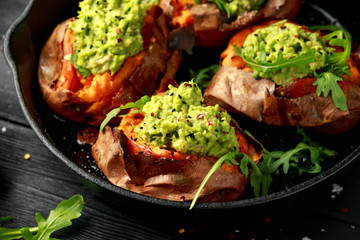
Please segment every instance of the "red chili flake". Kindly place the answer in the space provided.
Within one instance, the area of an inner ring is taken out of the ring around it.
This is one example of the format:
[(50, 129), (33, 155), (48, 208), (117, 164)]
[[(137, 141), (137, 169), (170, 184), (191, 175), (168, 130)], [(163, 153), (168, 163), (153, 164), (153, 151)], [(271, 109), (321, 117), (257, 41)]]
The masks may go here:
[(342, 213), (346, 213), (348, 210), (348, 208), (342, 208), (341, 211)]
[(265, 222), (271, 222), (271, 218), (269, 217), (265, 217)]
[(199, 119), (202, 119), (203, 118), (205, 114), (200, 114), (196, 117)]
[(158, 116), (157, 119), (161, 119), (162, 118)]
[(181, 120), (181, 116), (179, 116), (178, 119), (179, 122)]
[(121, 33), (121, 29), (120, 28), (116, 28), (115, 31), (118, 35), (119, 34)]
[(214, 125), (215, 124), (211, 121), (208, 121), (208, 126)]
[(298, 38), (298, 35), (295, 35), (295, 38)]
[(151, 116), (154, 116), (154, 113), (150, 113)]
[(222, 117), (221, 116), (219, 112), (216, 116), (218, 118)]
[(122, 42), (122, 38), (120, 38), (116, 41), (119, 43)]
[(223, 135), (224, 134), (226, 135), (230, 133), (226, 131), (223, 131)]
[(276, 39), (276, 41), (279, 41), (279, 39)]

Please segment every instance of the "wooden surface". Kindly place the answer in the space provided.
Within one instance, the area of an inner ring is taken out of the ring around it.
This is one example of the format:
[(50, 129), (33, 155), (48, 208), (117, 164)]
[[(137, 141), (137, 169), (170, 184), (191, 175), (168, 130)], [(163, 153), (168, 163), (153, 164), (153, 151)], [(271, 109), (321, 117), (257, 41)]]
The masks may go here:
[[(3, 227), (16, 228), (35, 225), (35, 212), (39, 212), (45, 217), (61, 201), (75, 194), (83, 194), (85, 205), (81, 217), (73, 221), (73, 225), (56, 233), (54, 237), (62, 239), (222, 239), (300, 239), (306, 240), (322, 239), (326, 240), (337, 239), (355, 240), (360, 239), (360, 164), (357, 160), (352, 165), (321, 184), (295, 197), (272, 206), (247, 210), (241, 209), (228, 211), (201, 212), (182, 210), (176, 210), (146, 205), (129, 205), (127, 201), (114, 201), (93, 191), (81, 178), (61, 162), (48, 150), (34, 133), (24, 116), (18, 102), (13, 83), (12, 76), (2, 53), (0, 60), (0, 217), (10, 215), (14, 217), (12, 221), (4, 223)], [(3, 46), (3, 38), (8, 28), (21, 13), (26, 6), (28, 0), (0, 0), (0, 42)], [(343, 189), (333, 193), (335, 184)], [(31, 159), (24, 159), (24, 154), (31, 154)]]

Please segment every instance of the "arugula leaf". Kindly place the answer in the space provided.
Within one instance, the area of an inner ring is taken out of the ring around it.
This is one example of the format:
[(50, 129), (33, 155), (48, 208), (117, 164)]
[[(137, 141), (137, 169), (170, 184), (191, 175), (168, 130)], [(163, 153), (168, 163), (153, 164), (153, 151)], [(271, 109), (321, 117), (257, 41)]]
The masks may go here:
[[(138, 110), (131, 113), (136, 113), (141, 111), (143, 107), (147, 102), (151, 100), (151, 99), (149, 96), (145, 95), (135, 102), (131, 102), (114, 109), (107, 113), (106, 117), (101, 124), (100, 128), (100, 132), (102, 132), (104, 128), (112, 118), (116, 117), (119, 114), (121, 110), (133, 108), (137, 108)], [(118, 117), (122, 117), (124, 116), (128, 114), (125, 114), (125, 115), (121, 115)]]
[(189, 69), (191, 79), (192, 78), (193, 78), (193, 82), (197, 84), (200, 89), (205, 89), (209, 84), (212, 78), (219, 69), (220, 68), (219, 64), (215, 64), (210, 66), (209, 67), (198, 70), (198, 72), (192, 69)]
[[(254, 77), (257, 78), (260, 72), (262, 72), (264, 78), (270, 78), (272, 73), (274, 73), (282, 69), (291, 67), (299, 69), (301, 72), (306, 73), (306, 66), (314, 62), (315, 56), (315, 49), (312, 49), (307, 52), (302, 54), (297, 57), (290, 59), (284, 60), (282, 51), (279, 51), (276, 61), (272, 63), (265, 61), (265, 52), (261, 50), (260, 55), (261, 56), (258, 62), (253, 60), (245, 54), (242, 48), (239, 47), (234, 44), (233, 46), (236, 54), (238, 55), (252, 68)], [(260, 45), (260, 49), (262, 49), (261, 47)]]
[[(194, 207), (201, 192), (207, 182), (210, 178), (216, 171), (220, 169), (221, 165), (225, 162), (227, 165), (231, 166), (231, 164), (240, 165), (240, 167), (244, 175), (247, 177), (249, 173), (248, 166), (250, 163), (252, 167), (256, 169), (257, 168), (256, 165), (250, 157), (245, 154), (237, 152), (231, 152), (224, 155), (217, 160), (212, 167), (203, 180), (198, 189), (193, 199), (189, 208), (190, 211), (193, 207)], [(261, 179), (261, 176), (258, 175), (262, 173), (257, 169), (256, 173), (251, 174), (251, 178), (254, 183), (256, 189), (257, 186), (256, 186), (258, 179)], [(241, 160), (236, 160), (239, 159)]]
[(331, 90), (331, 96), (335, 106), (343, 111), (347, 111), (347, 102), (346, 104), (347, 99), (344, 93), (340, 87), (337, 82), (339, 81), (343, 81), (343, 79), (332, 72), (330, 71), (326, 71), (328, 72), (323, 72), (319, 74), (315, 72), (314, 74), (317, 79), (313, 84), (313, 85), (317, 85), (316, 92), (317, 96), (320, 96), (322, 93), (324, 97), (327, 97)]
[(342, 52), (334, 52), (327, 56), (327, 62), (330, 64), (334, 64), (338, 66), (342, 65), (346, 65), (346, 61), (350, 56), (351, 52), (352, 38), (349, 32), (342, 28), (334, 25), (326, 25), (322, 26), (313, 26), (309, 28), (312, 30), (325, 30), (332, 31), (326, 35), (321, 38), (325, 40), (330, 42), (328, 43), (332, 46), (338, 46), (343, 48), (345, 50)]
[[(303, 142), (298, 143), (296, 147), (285, 152), (283, 151), (269, 151), (263, 146), (263, 151), (262, 160), (257, 165), (250, 157), (243, 153), (233, 152), (228, 153), (218, 159), (202, 181), (190, 206), (189, 211), (193, 208), (202, 190), (212, 175), (218, 170), (224, 162), (231, 167), (231, 164), (239, 165), (242, 173), (248, 178), (249, 172), (249, 165), (251, 166), (252, 172), (250, 176), (250, 184), (253, 188), (255, 197), (259, 197), (261, 191), (261, 195), (264, 196), (268, 193), (270, 186), (273, 181), (272, 175), (281, 173), (280, 169), (282, 169), (283, 174), (288, 174), (290, 166), (297, 169), (299, 174), (306, 172), (311, 174), (318, 173), (322, 170), (320, 162), (324, 160), (323, 156), (330, 157), (336, 155), (336, 152), (325, 148), (314, 142), (304, 133), (303, 129), (299, 128), (298, 129), (297, 133), (303, 136)], [(310, 154), (310, 162), (306, 163), (309, 166), (303, 167), (300, 162), (300, 159), (304, 159), (306, 153)], [(251, 136), (251, 133), (246, 132)]]
[[(84, 201), (82, 195), (73, 195), (70, 199), (62, 201), (56, 208), (55, 210), (51, 210), (49, 215), (47, 219), (43, 218), (40, 213), (35, 213), (36, 220), (38, 227), (29, 228), (27, 227), (16, 229), (11, 229), (0, 227), (0, 239), (5, 240), (18, 239), (23, 238), (26, 240), (49, 240), (54, 239), (49, 236), (54, 232), (68, 226), (72, 224), (71, 220), (77, 218), (81, 216), (81, 212), (84, 205)], [(32, 234), (36, 232), (36, 235)]]

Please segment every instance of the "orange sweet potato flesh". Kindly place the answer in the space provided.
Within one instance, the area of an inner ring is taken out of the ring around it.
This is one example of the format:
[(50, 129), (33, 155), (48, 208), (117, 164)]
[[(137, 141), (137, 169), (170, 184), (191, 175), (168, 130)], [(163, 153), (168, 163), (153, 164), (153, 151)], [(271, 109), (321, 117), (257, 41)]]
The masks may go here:
[(174, 78), (181, 61), (181, 51), (168, 48), (168, 35), (169, 31), (164, 14), (159, 7), (153, 6), (147, 13), (143, 21), (142, 35), (144, 40), (144, 50), (140, 52), (136, 55), (127, 59), (119, 71), (112, 75), (108, 72), (101, 74), (92, 75), (85, 79), (78, 73), (70, 61), (63, 59), (65, 55), (72, 54), (72, 46), (74, 39), (74, 34), (68, 27), (68, 22), (76, 19), (72, 18), (65, 21), (57, 26), (42, 49), (39, 62), (38, 74), (40, 89), (47, 104), (59, 115), (72, 121), (81, 122), (85, 122), (91, 125), (100, 125), (105, 116), (110, 110), (126, 103), (135, 101), (144, 95), (151, 95), (158, 91), (162, 83)]
[[(217, 159), (213, 157), (204, 157), (191, 154), (184, 154), (173, 150), (152, 148), (145, 145), (143, 141), (139, 139), (134, 131), (134, 126), (138, 125), (144, 118), (143, 112), (124, 116), (119, 127), (112, 129), (106, 126), (103, 132), (100, 133), (96, 142), (92, 148), (92, 154), (99, 167), (110, 182), (115, 185), (134, 192), (153, 197), (176, 201), (191, 201), (205, 176), (209, 171)], [(231, 201), (241, 198), (244, 194), (249, 181), (240, 171), (238, 166), (223, 164), (219, 170), (214, 173), (205, 186), (200, 195), (199, 201), (206, 202), (212, 202)], [(237, 129), (236, 132), (240, 146), (239, 151), (247, 154), (256, 162), (260, 159), (262, 152), (260, 145), (252, 139), (245, 135), (236, 124)]]
[(260, 21), (267, 19), (293, 19), (297, 16), (301, 4), (301, 0), (267, 0), (260, 9), (256, 11), (251, 11), (243, 13), (239, 18), (231, 22), (213, 3), (207, 2), (203, 4), (194, 4), (194, 0), (161, 0), (159, 6), (164, 10), (170, 25), (174, 29), (171, 33), (171, 44), (178, 47), (182, 48), (190, 53), (193, 46), (197, 46), (209, 48), (224, 47), (232, 36), (240, 29)]
[(347, 98), (348, 111), (343, 111), (335, 107), (330, 96), (325, 97), (316, 95), (316, 86), (313, 85), (316, 79), (312, 77), (297, 79), (291, 84), (287, 86), (276, 86), (275, 83), (267, 79), (254, 79), (252, 75), (252, 70), (240, 57), (236, 55), (233, 48), (233, 44), (241, 47), (247, 36), (249, 34), (259, 28), (265, 27), (275, 21), (266, 21), (259, 24), (251, 26), (241, 30), (230, 40), (227, 48), (221, 55), (221, 67), (217, 74), (214, 76), (205, 92), (204, 96), (218, 103), (230, 112), (245, 115), (255, 120), (269, 125), (288, 126), (296, 126), (303, 127), (329, 134), (336, 134), (348, 131), (354, 127), (358, 122), (360, 118), (360, 87), (359, 60), (358, 47), (354, 46), (350, 57), (347, 61), (352, 76), (344, 75), (344, 80), (339, 83)]

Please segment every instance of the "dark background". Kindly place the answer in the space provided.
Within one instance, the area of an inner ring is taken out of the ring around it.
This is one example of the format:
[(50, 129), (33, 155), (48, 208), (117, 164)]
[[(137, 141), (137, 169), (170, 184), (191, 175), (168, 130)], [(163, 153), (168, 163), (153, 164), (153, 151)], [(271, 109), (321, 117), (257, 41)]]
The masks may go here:
[[(39, 212), (46, 218), (50, 210), (55, 208), (59, 202), (77, 194), (84, 195), (85, 205), (81, 217), (73, 221), (73, 225), (58, 232), (53, 236), (62, 239), (250, 239), (300, 239), (306, 240), (322, 239), (326, 240), (337, 239), (360, 240), (360, 194), (358, 190), (360, 183), (360, 164), (358, 160), (335, 175), (315, 186), (290, 198), (262, 206), (243, 209), (236, 209), (216, 211), (190, 211), (140, 204), (125, 200), (114, 200), (100, 194), (49, 151), (34, 133), (22, 112), (16, 94), (11, 73), (2, 54), (0, 61), (0, 217), (12, 215), (14, 220), (2, 224), (3, 227), (15, 228), (36, 226), (35, 212)], [(355, 42), (360, 39), (358, 10), (353, 1), (332, 1), (318, 0), (313, 2), (321, 6), (332, 16), (336, 16), (338, 21), (352, 33)], [(28, 2), (27, 0), (0, 0), (0, 42), (2, 47), (7, 28), (21, 15)], [(306, 12), (300, 12), (302, 21), (306, 21)], [(30, 160), (23, 159), (26, 153), (31, 155)], [(341, 191), (333, 192), (335, 186), (341, 187)]]

